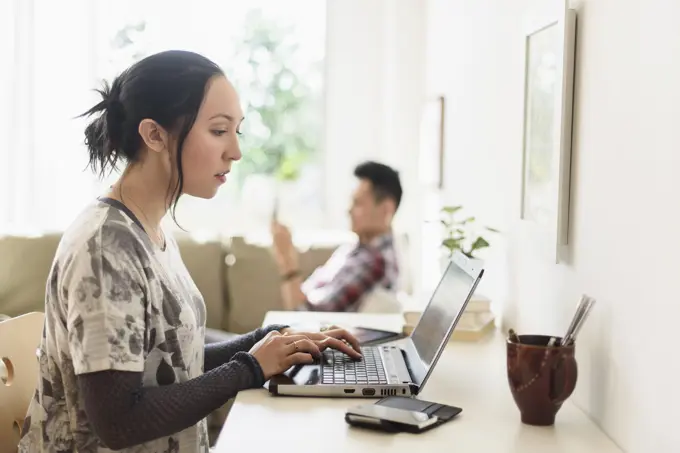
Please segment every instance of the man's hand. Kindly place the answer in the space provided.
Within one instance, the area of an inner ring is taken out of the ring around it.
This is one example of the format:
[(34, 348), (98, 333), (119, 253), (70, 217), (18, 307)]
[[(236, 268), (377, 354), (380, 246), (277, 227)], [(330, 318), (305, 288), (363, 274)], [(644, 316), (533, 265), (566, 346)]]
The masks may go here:
[(271, 231), (273, 242), (274, 255), (280, 271), (284, 274), (298, 269), (298, 254), (293, 244), (291, 234), (287, 227), (274, 220), (271, 225)]
[(321, 352), (327, 348), (332, 348), (340, 351), (355, 359), (360, 359), (362, 356), (359, 341), (350, 333), (346, 330), (335, 326), (321, 332), (298, 332), (286, 327), (281, 332), (284, 336), (295, 335), (302, 335), (314, 342)]

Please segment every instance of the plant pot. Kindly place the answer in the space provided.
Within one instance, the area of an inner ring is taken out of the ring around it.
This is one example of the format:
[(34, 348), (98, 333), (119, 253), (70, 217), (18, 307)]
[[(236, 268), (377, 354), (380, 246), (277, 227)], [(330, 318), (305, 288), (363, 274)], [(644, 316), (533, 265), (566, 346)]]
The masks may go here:
[[(440, 256), (439, 260), (439, 264), (440, 272), (443, 274), (447, 267), (451, 258), (451, 255), (447, 253), (442, 253)], [(475, 258), (471, 258), (469, 259), (471, 263), (476, 265), (477, 266), (483, 266), (484, 263), (483, 260)]]

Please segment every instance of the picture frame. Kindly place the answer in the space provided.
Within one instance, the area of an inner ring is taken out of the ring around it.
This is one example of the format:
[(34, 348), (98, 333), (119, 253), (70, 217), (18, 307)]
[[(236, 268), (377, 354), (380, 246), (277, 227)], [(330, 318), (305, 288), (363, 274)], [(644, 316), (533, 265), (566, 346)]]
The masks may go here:
[(431, 189), (442, 190), (444, 187), (445, 143), (446, 99), (444, 95), (437, 95), (426, 100), (421, 118), (420, 133), (419, 178), (421, 184)]
[(569, 225), (574, 67), (576, 32), (576, 11), (568, 8), (568, 0), (534, 0), (526, 17), (523, 38), (524, 60), (524, 83), (520, 217), (533, 238), (542, 244), (549, 255), (556, 263), (560, 263), (560, 253), (564, 246), (568, 245)]

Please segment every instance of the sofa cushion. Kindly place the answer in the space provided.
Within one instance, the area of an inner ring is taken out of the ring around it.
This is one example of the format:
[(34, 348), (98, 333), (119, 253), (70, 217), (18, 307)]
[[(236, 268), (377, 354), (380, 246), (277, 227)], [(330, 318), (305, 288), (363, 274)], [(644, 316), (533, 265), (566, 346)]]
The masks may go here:
[(273, 258), (268, 248), (249, 244), (240, 237), (233, 237), (230, 243), (225, 271), (230, 304), (228, 322), (226, 328), (229, 332), (244, 333), (259, 327), (267, 311), (272, 310), (281, 310), (283, 306), (279, 289), (278, 272)]
[[(284, 310), (280, 286), (280, 274), (278, 270), (270, 247), (259, 244), (249, 243), (241, 237), (233, 237), (229, 247), (226, 272), (227, 280), (227, 288), (230, 302), (227, 328), (230, 332), (243, 333), (259, 328), (267, 312), (271, 310)], [(307, 277), (319, 266), (325, 263), (337, 246), (329, 245), (322, 247), (312, 247), (300, 254), (300, 270), (303, 278)]]
[(33, 311), (44, 312), (45, 289), (48, 276), (60, 239), (60, 234), (32, 237), (4, 236), (0, 238), (0, 313), (14, 317)]
[(222, 329), (227, 327), (228, 309), (228, 295), (225, 289), (224, 262), (226, 253), (223, 243), (216, 239), (201, 241), (177, 234), (176, 238), (182, 258), (193, 280), (204, 299), (206, 306), (206, 324), (207, 328)]

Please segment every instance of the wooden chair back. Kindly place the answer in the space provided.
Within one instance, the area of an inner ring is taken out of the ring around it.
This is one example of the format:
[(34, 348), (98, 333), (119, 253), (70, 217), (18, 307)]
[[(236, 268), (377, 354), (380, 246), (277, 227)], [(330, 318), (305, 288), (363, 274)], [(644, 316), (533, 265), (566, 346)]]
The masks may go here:
[(44, 322), (44, 314), (39, 312), (33, 312), (0, 322), (0, 453), (16, 452), (23, 427), (23, 421), (26, 415), (30, 401), (34, 394), (38, 380), (39, 370), (39, 365), (36, 351), (39, 346)]

